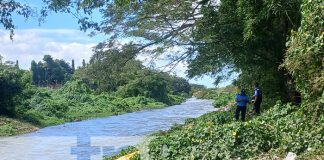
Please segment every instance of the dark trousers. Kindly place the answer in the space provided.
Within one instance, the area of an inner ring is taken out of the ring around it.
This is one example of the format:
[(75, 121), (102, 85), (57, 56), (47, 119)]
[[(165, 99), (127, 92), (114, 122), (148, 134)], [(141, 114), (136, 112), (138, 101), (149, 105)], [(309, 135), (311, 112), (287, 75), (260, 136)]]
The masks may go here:
[(260, 107), (261, 103), (254, 103), (254, 109), (253, 107), (254, 113), (259, 114), (260, 114)]
[(246, 110), (246, 106), (237, 106), (235, 114), (235, 119), (238, 120), (239, 119), (239, 115), (241, 112), (241, 120), (244, 121), (245, 121)]

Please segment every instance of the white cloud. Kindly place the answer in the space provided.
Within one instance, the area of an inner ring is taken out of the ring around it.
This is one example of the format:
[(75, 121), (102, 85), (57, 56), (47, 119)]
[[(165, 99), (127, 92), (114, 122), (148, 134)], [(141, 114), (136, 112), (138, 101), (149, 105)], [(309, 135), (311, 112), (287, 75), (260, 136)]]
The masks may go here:
[(3, 56), (5, 61), (9, 60), (14, 61), (18, 60), (21, 68), (26, 69), (30, 69), (30, 64), (32, 60), (40, 61), (44, 55), (48, 54), (52, 56), (57, 59), (63, 59), (69, 62), (74, 58), (76, 66), (80, 66), (82, 62), (82, 58), (88, 61), (92, 54), (92, 48), (97, 44), (96, 40), (92, 39), (82, 32), (77, 30), (63, 29), (26, 29), (22, 30), (16, 30), (15, 35), (13, 41), (9, 39), (9, 31), (0, 30), (0, 54)]
[[(34, 60), (37, 62), (42, 60), (43, 56), (47, 54), (51, 55), (54, 59), (63, 59), (70, 63), (73, 58), (76, 66), (81, 66), (82, 58), (88, 61), (93, 53), (91, 48), (101, 41), (92, 37), (88, 37), (85, 33), (78, 30), (68, 29), (30, 29), (16, 30), (15, 33), (14, 40), (10, 40), (8, 31), (2, 30), (0, 28), (0, 55), (4, 56), (4, 61), (11, 60), (9, 61), (14, 61), (18, 60), (21, 68), (29, 70), (31, 61)], [(171, 67), (169, 66), (165, 68), (163, 67), (169, 63), (166, 59), (166, 54), (162, 54), (159, 58), (153, 60), (156, 68), (164, 69), (164, 71), (168, 71)], [(177, 75), (186, 78), (186, 74), (187, 66), (186, 62), (181, 62), (171, 71)], [(212, 88), (214, 79), (207, 76), (202, 77), (204, 78), (193, 80), (195, 79), (190, 80), (191, 83), (202, 84)], [(145, 65), (149, 65), (148, 61), (152, 60), (152, 55), (148, 54), (140, 54), (137, 58), (143, 61)], [(174, 48), (167, 51), (169, 53), (176, 54), (182, 48)], [(125, 40), (120, 43), (125, 43), (131, 40)]]

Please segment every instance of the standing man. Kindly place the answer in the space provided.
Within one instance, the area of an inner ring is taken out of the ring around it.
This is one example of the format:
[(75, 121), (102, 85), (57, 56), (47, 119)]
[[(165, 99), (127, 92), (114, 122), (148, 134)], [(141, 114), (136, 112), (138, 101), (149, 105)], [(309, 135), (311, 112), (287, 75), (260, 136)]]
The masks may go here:
[(259, 116), (260, 112), (260, 108), (262, 100), (262, 93), (259, 87), (259, 83), (257, 82), (255, 83), (254, 94), (252, 98), (254, 100), (253, 103), (254, 108), (253, 109), (254, 114), (258, 114)]
[(244, 121), (245, 121), (246, 109), (247, 104), (249, 101), (249, 99), (247, 95), (246, 96), (246, 91), (243, 89), (242, 89), (240, 94), (237, 94), (235, 99), (237, 108), (236, 107), (235, 118), (237, 120), (239, 119), (239, 115), (241, 112), (241, 120)]

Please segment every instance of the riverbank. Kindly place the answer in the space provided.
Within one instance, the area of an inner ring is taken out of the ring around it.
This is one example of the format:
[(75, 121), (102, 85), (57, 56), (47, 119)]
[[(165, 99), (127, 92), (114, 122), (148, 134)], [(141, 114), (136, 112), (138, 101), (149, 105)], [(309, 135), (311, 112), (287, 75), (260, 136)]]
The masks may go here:
[[(169, 131), (157, 134), (157, 138), (150, 142), (148, 150), (150, 159), (213, 159), (248, 159), (252, 160), (263, 159), (284, 159), (289, 152), (295, 153), (300, 160), (318, 160), (324, 158), (323, 132), (324, 127), (323, 122), (323, 115), (320, 121), (312, 124), (307, 122), (307, 116), (303, 116), (300, 111), (304, 110), (291, 105), (278, 104), (259, 117), (251, 118), (246, 122), (238, 122), (233, 120), (233, 109), (230, 111), (208, 113), (196, 119), (188, 121), (183, 126), (174, 127)], [(115, 160), (121, 157), (128, 157), (129, 160), (140, 160), (140, 155), (137, 155), (138, 151), (133, 149), (128, 152), (127, 150), (113, 157), (107, 158), (104, 160)]]
[(277, 103), (277, 104), (257, 117), (250, 116), (246, 122), (242, 122), (233, 120), (234, 111), (235, 106), (229, 111), (208, 113), (196, 119), (188, 121), (183, 126), (174, 127), (169, 131), (158, 134), (157, 138), (150, 142), (148, 150), (151, 159), (183, 159), (260, 159), (267, 157), (270, 159), (277, 157), (277, 159), (284, 159), (289, 152), (295, 153), (299, 159), (324, 159), (324, 153), (323, 135), (324, 131), (324, 116), (321, 114), (317, 121), (312, 121), (311, 116), (303, 113), (307, 113), (307, 106), (296, 106), (289, 104)]
[[(139, 144), (146, 135), (157, 132), (161, 130), (168, 130), (175, 124), (183, 124), (186, 119), (198, 117), (206, 113), (214, 111), (211, 100), (199, 100), (192, 98), (181, 104), (159, 109), (151, 109), (120, 115), (102, 118), (97, 118), (78, 122), (66, 123), (62, 125), (53, 126), (40, 129), (38, 131), (25, 135), (10, 137), (1, 137), (0, 150), (1, 158), (6, 159), (20, 159), (25, 160), (36, 159), (40, 157), (43, 159), (73, 159), (77, 155), (82, 159), (87, 159), (88, 155), (84, 155), (85, 152), (92, 153), (92, 145), (103, 150), (98, 154), (109, 155), (115, 153), (126, 146)], [(76, 146), (76, 144), (82, 144), (82, 146)], [(12, 154), (13, 150), (18, 152)], [(93, 158), (101, 158), (97, 156)], [(74, 151), (70, 152), (72, 148)]]
[[(17, 118), (12, 118), (0, 117), (0, 136), (10, 136), (22, 134), (32, 132), (37, 130), (37, 129), (49, 126), (62, 124), (68, 122), (72, 122), (85, 120), (94, 118), (107, 117), (115, 115), (119, 115), (132, 112), (148, 109), (157, 109), (166, 107), (171, 105), (165, 104), (146, 97), (131, 97), (127, 98), (115, 97), (107, 94), (95, 95), (90, 95), (90, 96), (86, 94), (82, 96), (89, 96), (90, 98), (85, 103), (75, 102), (79, 100), (68, 99), (61, 97), (60, 99), (62, 103), (48, 105), (48, 102), (55, 102), (50, 100), (54, 97), (50, 96), (41, 100), (37, 99), (43, 97), (33, 97), (32, 101), (39, 101), (37, 109), (36, 107), (28, 110), (22, 115)], [(186, 97), (181, 96), (171, 95), (172, 99), (172, 105), (179, 104), (185, 101)], [(57, 109), (51, 111), (51, 107)], [(47, 93), (47, 95), (51, 95), (54, 93)], [(67, 105), (73, 103), (75, 104), (70, 106)], [(65, 107), (64, 111), (62, 111), (62, 107)]]
[[(248, 109), (246, 122), (236, 121), (233, 118), (236, 107), (230, 107), (234, 105), (228, 105), (217, 112), (213, 112), (205, 114), (197, 118), (187, 120), (185, 124), (173, 126), (169, 131), (153, 134), (157, 137), (150, 142), (147, 149), (150, 159), (252, 159), (284, 159), (289, 152), (296, 154), (299, 159), (309, 160), (310, 159), (324, 159), (324, 145), (323, 141), (324, 125), (324, 115), (319, 113), (318, 117), (313, 117), (314, 114), (309, 111), (307, 104), (295, 105), (278, 101), (276, 104), (268, 108), (266, 102), (263, 107), (263, 113), (259, 116), (253, 116), (251, 113), (252, 106), (250, 105)], [(227, 94), (217, 94), (217, 101), (212, 104), (230, 103)], [(131, 150), (131, 152), (124, 152), (114, 157), (106, 158), (112, 160), (135, 152), (137, 150)], [(140, 160), (139, 155), (133, 157), (133, 160)]]
[[(0, 117), (0, 136), (11, 136), (23, 134), (33, 132), (41, 128), (47, 127), (49, 126), (58, 125), (69, 122), (73, 122), (91, 119), (93, 118), (110, 117), (108, 116), (118, 115), (148, 109), (155, 109), (167, 107), (167, 105), (158, 103), (152, 103), (152, 104), (125, 111), (109, 112), (96, 112), (98, 113), (93, 112), (90, 114), (83, 114), (79, 113), (72, 115), (73, 119), (61, 119), (57, 117), (52, 117), (42, 116), (33, 114), (23, 117), (26, 119), (20, 119), (22, 118), (16, 119), (14, 118)], [(25, 120), (29, 120), (31, 122), (29, 122)]]
[(32, 132), (33, 132), (39, 129), (40, 128), (30, 123), (22, 121), (21, 120), (4, 117), (0, 117), (0, 136), (9, 136), (21, 134)]
[[(166, 159), (189, 159), (194, 156), (194, 159), (201, 159), (204, 157), (207, 159), (248, 159), (257, 157), (263, 154), (275, 155), (280, 158), (284, 158), (289, 151), (295, 153), (300, 157), (311, 152), (318, 152), (323, 149), (323, 132), (324, 124), (319, 122), (311, 125), (310, 117), (302, 115), (304, 108), (287, 104), (279, 104), (275, 106), (258, 117), (252, 117), (246, 122), (238, 122), (233, 119), (234, 109), (228, 112), (209, 113), (185, 124), (183, 126), (174, 128), (167, 132), (162, 134), (150, 143), (149, 152), (152, 159), (157, 159), (162, 156)], [(168, 146), (168, 153), (164, 153), (163, 146)]]

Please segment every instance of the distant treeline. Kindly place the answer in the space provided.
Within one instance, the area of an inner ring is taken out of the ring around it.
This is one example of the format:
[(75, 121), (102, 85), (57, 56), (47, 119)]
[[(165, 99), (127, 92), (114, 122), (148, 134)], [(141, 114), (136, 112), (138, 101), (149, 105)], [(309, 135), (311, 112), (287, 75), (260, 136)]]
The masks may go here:
[[(64, 60), (55, 59), (49, 55), (45, 55), (42, 62), (32, 61), (30, 70), (24, 70), (19, 68), (18, 61), (14, 62), (8, 61), (4, 63), (0, 62), (0, 116), (2, 115), (21, 118), (30, 122), (43, 125), (56, 124), (74, 120), (107, 115), (116, 114), (138, 110), (145, 108), (153, 108), (159, 106), (164, 106), (181, 103), (191, 92), (191, 86), (187, 79), (149, 68), (144, 66), (141, 61), (135, 59), (131, 50), (126, 50), (113, 49), (106, 51), (95, 52), (88, 64), (83, 59), (82, 67), (75, 68), (74, 61), (70, 64)], [(54, 88), (55, 90), (47, 89)]]
[(41, 86), (45, 86), (53, 84), (62, 84), (70, 79), (75, 70), (74, 61), (73, 59), (71, 67), (70, 64), (63, 60), (54, 59), (49, 55), (45, 55), (43, 59), (43, 63), (41, 60), (37, 64), (34, 60), (31, 62), (32, 82), (35, 85)]

